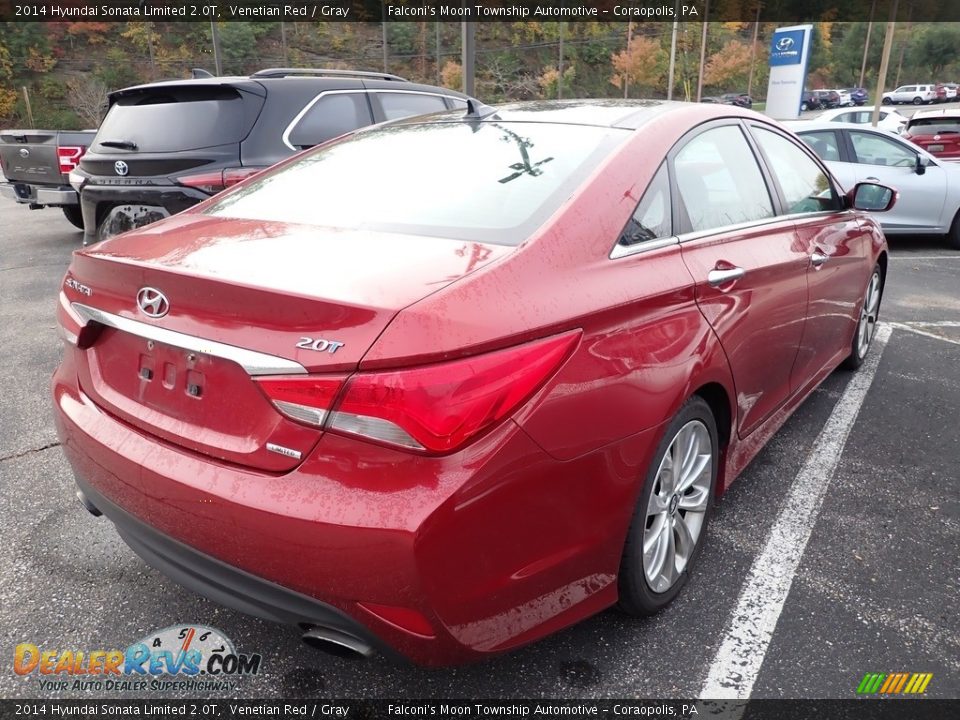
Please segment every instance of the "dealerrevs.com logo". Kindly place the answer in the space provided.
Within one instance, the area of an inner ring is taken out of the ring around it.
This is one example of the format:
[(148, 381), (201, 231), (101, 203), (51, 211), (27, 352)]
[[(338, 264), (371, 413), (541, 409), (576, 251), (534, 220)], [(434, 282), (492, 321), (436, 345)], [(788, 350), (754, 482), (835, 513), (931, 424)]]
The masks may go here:
[(236, 678), (259, 673), (262, 658), (260, 654), (239, 654), (230, 640), (220, 630), (202, 625), (169, 626), (148, 635), (123, 650), (66, 650), (43, 648), (31, 643), (19, 643), (14, 650), (14, 673), (24, 676), (36, 676), (41, 690), (149, 691), (233, 691), (238, 685)]

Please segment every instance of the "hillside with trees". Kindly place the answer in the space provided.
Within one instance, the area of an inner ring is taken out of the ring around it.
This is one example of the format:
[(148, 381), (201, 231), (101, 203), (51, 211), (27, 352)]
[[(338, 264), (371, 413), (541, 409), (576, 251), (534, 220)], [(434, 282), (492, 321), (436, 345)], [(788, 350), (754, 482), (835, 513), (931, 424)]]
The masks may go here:
[[(0, 23), (0, 127), (31, 125), (72, 130), (97, 125), (110, 90), (152, 80), (189, 77), (192, 68), (214, 69), (211, 26), (205, 23), (122, 22), (108, 23), (83, 22), (13, 23)], [(666, 97), (672, 23), (504, 22), (477, 24), (477, 96), (487, 102), (563, 97)], [(403, 22), (379, 23), (332, 23), (224, 22), (217, 25), (225, 74), (244, 74), (266, 67), (289, 66), (384, 70), (415, 80), (460, 89), (460, 23)], [(768, 42), (778, 23), (709, 22), (704, 59), (703, 95), (714, 95), (729, 91), (748, 91), (761, 100), (766, 91)], [(960, 23), (901, 23), (897, 25), (887, 84), (960, 80)], [(808, 88), (853, 86), (859, 81), (868, 23), (816, 22)], [(678, 28), (674, 99), (695, 99), (700, 65), (702, 23), (683, 22)], [(868, 90), (875, 82), (883, 41), (884, 23), (874, 23), (865, 72)]]

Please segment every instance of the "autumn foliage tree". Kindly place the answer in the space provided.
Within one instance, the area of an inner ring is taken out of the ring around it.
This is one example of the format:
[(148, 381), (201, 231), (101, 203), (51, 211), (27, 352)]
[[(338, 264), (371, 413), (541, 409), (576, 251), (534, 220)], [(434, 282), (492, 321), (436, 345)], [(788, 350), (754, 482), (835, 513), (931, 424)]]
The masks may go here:
[(615, 74), (610, 78), (610, 83), (621, 89), (625, 80), (631, 86), (648, 89), (660, 85), (664, 74), (664, 65), (667, 59), (667, 53), (662, 49), (658, 40), (653, 38), (636, 37), (631, 40), (629, 48), (612, 55), (611, 60)]
[(750, 61), (750, 46), (738, 40), (730, 40), (720, 50), (709, 57), (704, 68), (704, 83), (709, 86), (725, 89), (738, 89), (746, 85)]

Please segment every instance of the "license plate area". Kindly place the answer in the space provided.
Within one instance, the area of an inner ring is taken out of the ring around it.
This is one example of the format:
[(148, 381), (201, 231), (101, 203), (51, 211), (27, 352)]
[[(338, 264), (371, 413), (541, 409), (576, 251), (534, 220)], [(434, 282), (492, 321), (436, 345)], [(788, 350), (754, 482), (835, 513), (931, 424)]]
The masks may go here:
[[(243, 368), (232, 361), (155, 341), (110, 327), (103, 327), (94, 344), (84, 352), (85, 361), (79, 366), (81, 387), (99, 406), (133, 426), (175, 444), (230, 462), (272, 471), (281, 471), (294, 468), (319, 439), (320, 431), (293, 422), (278, 413)], [(269, 444), (295, 451), (289, 455), (270, 451)]]

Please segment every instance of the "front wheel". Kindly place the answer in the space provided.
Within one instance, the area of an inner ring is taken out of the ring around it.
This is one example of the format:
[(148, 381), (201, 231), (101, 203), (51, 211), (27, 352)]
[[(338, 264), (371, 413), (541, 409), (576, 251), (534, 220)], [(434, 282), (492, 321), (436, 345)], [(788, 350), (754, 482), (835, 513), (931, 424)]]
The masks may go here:
[(947, 244), (951, 249), (960, 251), (960, 212), (958, 212), (953, 221), (950, 231), (947, 236)]
[(862, 365), (872, 343), (878, 320), (880, 303), (883, 290), (882, 272), (880, 266), (876, 264), (864, 294), (858, 324), (851, 343), (851, 352), (844, 362), (843, 367), (849, 370), (855, 370)]
[(883, 98), (881, 102), (884, 105), (889, 105), (893, 104), (891, 98)]
[(801, 111), (805, 111), (804, 112), (808, 110), (808, 106), (807, 103), (803, 102), (802, 104), (801, 102)]
[(669, 424), (648, 470), (627, 537), (619, 571), (619, 608), (630, 615), (643, 616), (654, 614), (670, 603), (680, 592), (701, 549), (711, 511), (718, 466), (718, 438), (715, 420), (708, 404), (701, 397), (693, 396)]

